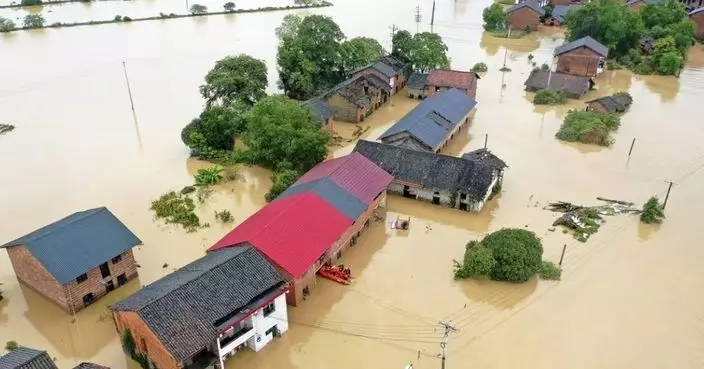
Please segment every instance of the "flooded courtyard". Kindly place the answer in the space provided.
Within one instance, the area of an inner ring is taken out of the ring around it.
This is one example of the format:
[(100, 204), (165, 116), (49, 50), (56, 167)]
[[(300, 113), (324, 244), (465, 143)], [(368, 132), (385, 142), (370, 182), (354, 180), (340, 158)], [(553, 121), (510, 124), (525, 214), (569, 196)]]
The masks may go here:
[[(627, 71), (608, 71), (596, 79), (597, 90), (563, 107), (536, 107), (522, 86), (530, 71), (529, 54), (538, 65), (551, 60), (553, 48), (563, 42), (560, 33), (550, 29), (518, 39), (498, 39), (482, 34), (481, 12), (490, 2), (438, 0), (434, 30), (447, 42), (453, 68), (466, 70), (481, 61), (490, 68), (478, 83), (477, 111), (469, 130), (462, 131), (442, 153), (455, 156), (485, 145), (509, 164), (502, 192), (477, 215), (390, 196), (385, 220), (375, 223), (343, 257), (357, 278), (351, 287), (320, 281), (305, 304), (290, 310), (291, 330), (258, 353), (243, 351), (227, 362), (228, 368), (401, 368), (411, 361), (416, 369), (438, 368), (442, 329), (437, 322), (445, 319), (460, 329), (449, 338), (447, 367), (514, 368), (704, 368), (704, 274), (697, 265), (704, 252), (695, 234), (704, 200), (704, 151), (701, 142), (704, 132), (699, 105), (704, 99), (704, 46), (693, 47), (681, 78), (634, 75)], [(0, 240), (8, 241), (75, 211), (105, 205), (145, 243), (135, 250), (140, 277), (73, 317), (18, 282), (5, 252), (0, 252), (0, 280), (5, 298), (0, 304), (0, 344), (9, 340), (48, 351), (62, 369), (87, 360), (118, 369), (139, 367), (123, 355), (107, 306), (200, 256), (226, 232), (265, 205), (264, 196), (272, 182), (268, 170), (240, 166), (238, 179), (219, 185), (197, 210), (210, 227), (191, 234), (154, 220), (148, 206), (161, 194), (192, 183), (195, 171), (209, 164), (190, 159), (180, 139), (181, 130), (203, 107), (197, 86), (218, 58), (242, 52), (267, 61), (271, 93), (276, 92), (276, 40), (274, 32), (287, 11), (13, 33), (0, 36), (0, 121), (18, 127), (0, 138)], [(452, 280), (452, 259), (461, 260), (466, 242), (503, 227), (526, 227), (542, 237), (546, 259), (558, 262), (563, 245), (567, 244), (562, 282), (532, 280), (522, 285)], [(611, 218), (587, 243), (579, 243), (568, 234), (548, 231), (555, 215), (542, 209), (547, 202), (562, 200), (590, 205), (600, 196), (641, 203), (654, 194), (664, 198), (668, 179), (675, 182), (666, 210), (667, 220), (660, 226), (645, 226), (629, 215)], [(371, 36), (390, 49), (390, 26), (415, 31), (414, 7), (419, 4), (424, 15), (420, 30), (429, 30), (431, 1), (334, 1), (334, 7), (298, 12), (331, 15), (348, 37)], [(635, 98), (609, 148), (563, 143), (553, 138), (569, 108), (581, 109), (585, 100), (626, 90)], [(362, 124), (361, 138), (373, 140), (418, 103), (399, 94)], [(168, 0), (134, 0), (125, 5), (77, 4), (76, 17), (112, 15), (111, 6), (129, 6), (145, 12), (174, 6)], [(335, 121), (334, 129), (346, 139), (331, 155), (347, 155), (354, 147), (354, 125)], [(409, 233), (395, 233), (387, 224), (398, 216), (412, 218)], [(137, 121), (133, 120), (121, 62), (125, 61), (134, 98)], [(214, 220), (214, 211), (231, 210), (235, 223), (223, 225)], [(627, 153), (634, 137), (636, 141), (630, 160)], [(511, 72), (498, 72), (504, 61)]]

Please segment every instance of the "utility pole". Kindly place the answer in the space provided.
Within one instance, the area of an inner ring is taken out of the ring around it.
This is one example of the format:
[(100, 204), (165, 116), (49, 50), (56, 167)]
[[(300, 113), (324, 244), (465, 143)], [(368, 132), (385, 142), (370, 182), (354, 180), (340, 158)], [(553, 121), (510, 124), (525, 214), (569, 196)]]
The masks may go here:
[(393, 44), (393, 39), (395, 35), (399, 29), (398, 28), (394, 23), (391, 27), (391, 32), (392, 46)]
[(133, 121), (135, 126), (136, 131), (139, 145), (140, 149), (142, 148), (142, 143), (141, 136), (137, 119), (135, 107), (134, 105), (132, 92), (130, 83), (126, 67), (126, 62), (123, 60), (122, 65), (124, 74), (130, 103), (133, 117)]
[[(505, 52), (503, 64), (502, 71), (506, 71), (507, 54), (508, 52), (507, 42), (505, 44)], [(511, 31), (511, 27), (508, 28), (507, 36), (507, 40), (510, 38)]]
[(435, 13), (436, 5), (435, 0), (433, 0), (432, 12), (431, 17), (431, 33), (434, 33), (434, 25)]
[(631, 155), (634, 147), (635, 141), (636, 143), (636, 138), (634, 137), (631, 144), (628, 155), (629, 159)]
[(484, 146), (485, 150), (487, 148), (488, 140), (488, 133), (486, 133), (485, 136)]
[(456, 328), (448, 323), (444, 322), (440, 322), (440, 323), (444, 328), (444, 335), (442, 341), (440, 345), (442, 349), (441, 364), (441, 369), (445, 369), (446, 359), (446, 352), (447, 344), (450, 332), (451, 333), (453, 333), (458, 331)]
[(674, 183), (671, 181), (665, 181), (669, 184), (667, 192), (665, 199), (663, 203), (662, 209), (664, 210), (667, 204), (670, 194), (672, 188)]
[(416, 33), (420, 32), (419, 31), (419, 26), (422, 19), (421, 11), (420, 10), (420, 6), (417, 6), (416, 9), (415, 17), (416, 27)]
[(562, 264), (564, 257), (567, 245), (565, 243), (563, 247), (563, 248), (559, 262), (558, 266), (559, 265), (561, 268)]
[(186, 12), (188, 13), (190, 11), (189, 6), (188, 0), (185, 0), (186, 6)]

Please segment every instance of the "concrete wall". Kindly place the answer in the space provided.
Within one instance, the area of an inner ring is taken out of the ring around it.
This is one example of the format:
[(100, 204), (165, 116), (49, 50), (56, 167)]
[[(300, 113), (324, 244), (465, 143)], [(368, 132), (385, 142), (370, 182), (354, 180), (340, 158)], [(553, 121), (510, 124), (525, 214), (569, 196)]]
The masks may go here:
[(252, 317), (253, 328), (255, 332), (255, 335), (247, 341), (247, 345), (256, 352), (260, 350), (274, 339), (273, 333), (267, 333), (265, 332), (275, 326), (276, 326), (281, 334), (285, 333), (288, 329), (288, 315), (285, 294), (282, 294), (274, 300), (274, 311), (268, 316), (264, 316), (263, 308), (259, 309)]
[(130, 330), (135, 340), (136, 346), (136, 350), (147, 355), (156, 365), (160, 369), (179, 369), (181, 366), (160, 341), (138, 314), (134, 312), (121, 312), (113, 312), (113, 319), (119, 335), (121, 336), (126, 329)]
[(523, 31), (527, 28), (532, 31), (536, 31), (540, 22), (540, 15), (530, 8), (528, 7), (524, 7), (520, 9), (507, 14), (506, 22), (510, 26), (512, 30), (519, 31)]
[(482, 199), (473, 199), (466, 195), (463, 200), (462, 193), (453, 193), (449, 191), (423, 188), (419, 185), (400, 181), (395, 181), (391, 183), (388, 189), (388, 193), (404, 196), (404, 187), (408, 186), (407, 190), (411, 196), (415, 196), (416, 200), (433, 203), (435, 198), (438, 198), (438, 205), (453, 208), (460, 209), (460, 203), (466, 204), (466, 211), (477, 212), (482, 209), (492, 192), (493, 188), (497, 184), (498, 176), (495, 175), (487, 192)]
[(425, 87), (408, 87), (408, 97), (413, 98), (422, 99), (426, 97), (426, 91)]
[(63, 288), (34, 256), (29, 251), (24, 245), (6, 248), (13, 268), (18, 279), (39, 293), (57, 304), (67, 311), (69, 310), (66, 295)]
[(592, 77), (597, 75), (599, 62), (601, 57), (597, 53), (590, 49), (585, 47), (581, 47), (559, 56), (558, 55), (557, 72), (580, 76), (588, 76)]

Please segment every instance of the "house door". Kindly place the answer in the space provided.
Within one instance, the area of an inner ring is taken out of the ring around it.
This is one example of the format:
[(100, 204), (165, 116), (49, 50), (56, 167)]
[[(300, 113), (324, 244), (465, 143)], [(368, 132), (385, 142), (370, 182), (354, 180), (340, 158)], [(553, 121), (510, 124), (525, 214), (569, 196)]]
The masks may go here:
[(110, 276), (111, 275), (109, 267), (107, 261), (99, 266), (101, 273), (102, 278), (106, 278)]
[(114, 290), (115, 288), (114, 282), (111, 280), (106, 283), (106, 292), (108, 293)]
[(121, 286), (127, 283), (127, 278), (125, 274), (123, 273), (117, 277), (118, 285), (119, 286)]
[(415, 195), (410, 193), (410, 187), (408, 186), (404, 186), (403, 191), (403, 197), (414, 199), (418, 196)]
[(468, 207), (468, 204), (463, 202), (460, 202), (459, 205), (459, 209), (465, 211), (467, 211)]
[(433, 204), (438, 205), (440, 204), (440, 199), (439, 192), (434, 192), (432, 202)]

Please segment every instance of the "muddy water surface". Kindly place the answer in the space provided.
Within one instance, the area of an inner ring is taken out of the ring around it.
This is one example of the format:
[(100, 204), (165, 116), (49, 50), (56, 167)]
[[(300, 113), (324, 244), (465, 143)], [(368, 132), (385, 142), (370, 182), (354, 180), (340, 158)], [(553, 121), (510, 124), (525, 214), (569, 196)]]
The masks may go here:
[[(450, 337), (447, 366), (571, 368), (698, 368), (704, 366), (704, 324), (701, 309), (704, 278), (696, 263), (704, 256), (695, 233), (698, 210), (704, 207), (701, 137), (704, 129), (697, 118), (704, 91), (704, 49), (693, 49), (681, 78), (635, 76), (626, 71), (608, 72), (596, 79), (598, 88), (583, 100), (627, 89), (636, 99), (609, 149), (559, 142), (553, 137), (569, 108), (583, 108), (582, 100), (558, 107), (534, 107), (522, 88), (530, 69), (529, 54), (538, 65), (549, 61), (553, 48), (562, 42), (561, 33), (548, 29), (519, 40), (499, 40), (482, 34), (480, 14), (488, 2), (438, 1), (435, 30), (445, 38), (454, 69), (467, 69), (480, 60), (491, 67), (478, 84), (478, 109), (470, 129), (454, 139), (443, 153), (454, 156), (487, 145), (509, 164), (503, 191), (476, 216), (390, 196), (386, 213), (343, 258), (358, 278), (350, 288), (322, 281), (305, 304), (291, 311), (292, 330), (259, 353), (244, 352), (228, 362), (228, 367), (313, 368), (401, 367), (411, 361), (418, 368), (437, 368), (441, 332), (436, 320), (447, 319), (460, 329)], [(191, 184), (194, 171), (208, 164), (189, 159), (179, 137), (181, 128), (202, 108), (196, 87), (216, 59), (239, 51), (266, 60), (270, 73), (270, 92), (275, 92), (275, 29), (286, 13), (262, 13), (20, 33), (0, 36), (0, 55), (5, 56), (0, 74), (0, 121), (17, 125), (17, 130), (0, 137), (0, 239), (9, 240), (72, 212), (105, 204), (145, 242), (135, 251), (141, 277), (73, 318), (17, 282), (7, 256), (0, 252), (0, 278), (6, 299), (0, 303), (0, 342), (11, 340), (48, 350), (62, 369), (87, 359), (116, 368), (135, 367), (123, 357), (106, 306), (194, 259), (233, 226), (215, 223), (213, 211), (228, 209), (235, 215), (235, 225), (262, 206), (270, 181), (267, 170), (242, 167), (236, 180), (217, 187), (197, 211), (212, 227), (190, 234), (155, 221), (148, 209), (150, 202), (164, 192)], [(452, 259), (461, 259), (465, 242), (505, 226), (528, 227), (544, 239), (545, 258), (556, 262), (565, 243), (564, 280), (558, 283), (533, 280), (523, 285), (452, 280)], [(667, 205), (668, 220), (660, 227), (640, 226), (636, 218), (614, 217), (586, 244), (577, 243), (568, 235), (548, 230), (554, 217), (540, 207), (551, 200), (591, 203), (599, 195), (641, 203), (653, 193), (664, 197), (666, 179), (678, 182)], [(336, 1), (334, 7), (312, 11), (333, 16), (347, 36), (370, 36), (388, 47), (391, 24), (412, 30), (415, 2), (363, 0), (359, 2)], [(418, 102), (399, 95), (359, 127), (337, 122), (334, 129), (345, 139), (332, 155), (350, 153), (357, 135), (372, 141)], [(115, 13), (106, 2), (64, 12), (77, 18)], [(133, 122), (121, 64), (126, 60), (138, 121)], [(171, 5), (170, 1), (130, 1), (128, 6), (147, 12)], [(390, 231), (389, 223), (398, 216), (411, 218), (410, 232)], [(426, 24), (432, 3), (420, 2)], [(633, 137), (637, 139), (631, 159), (626, 156)], [(504, 61), (511, 72), (498, 72)]]

